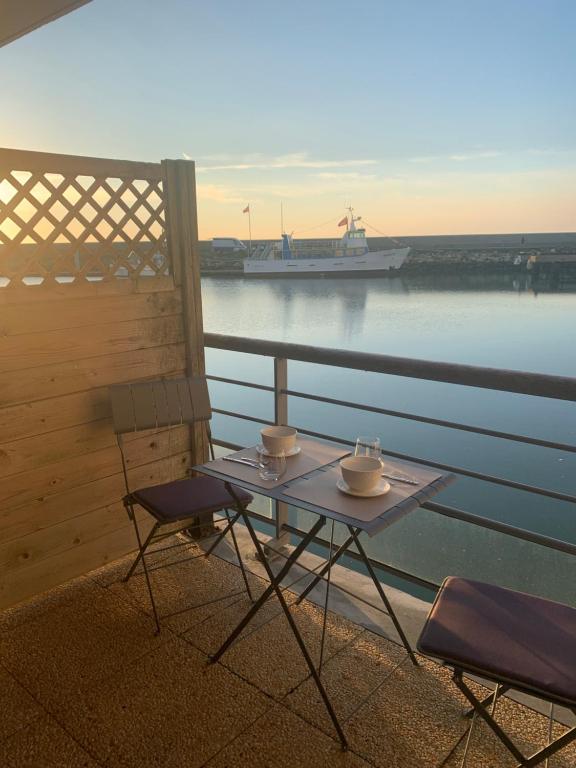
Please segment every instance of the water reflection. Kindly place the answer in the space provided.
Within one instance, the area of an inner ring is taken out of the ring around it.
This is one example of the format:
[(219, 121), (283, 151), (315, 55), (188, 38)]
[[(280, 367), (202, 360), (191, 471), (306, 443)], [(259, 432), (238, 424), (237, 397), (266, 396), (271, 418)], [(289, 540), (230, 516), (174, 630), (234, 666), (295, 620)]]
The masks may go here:
[(203, 285), (205, 327), (208, 331), (421, 358), (571, 375), (576, 375), (576, 356), (567, 353), (576, 343), (576, 291), (534, 292), (526, 273), (490, 273), (486, 274), (408, 275), (402, 278), (314, 279), (247, 280), (240, 278), (204, 278)]

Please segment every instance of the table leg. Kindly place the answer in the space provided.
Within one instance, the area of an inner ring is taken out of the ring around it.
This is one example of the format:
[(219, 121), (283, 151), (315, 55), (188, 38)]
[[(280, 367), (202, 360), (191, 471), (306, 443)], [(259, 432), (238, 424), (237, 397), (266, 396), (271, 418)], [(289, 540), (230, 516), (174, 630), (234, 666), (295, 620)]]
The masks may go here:
[(418, 667), (418, 662), (398, 619), (386, 595), (365, 551), (358, 538), (359, 529), (355, 529), (351, 526), (347, 526), (351, 536), (354, 542), (381, 599), (385, 606), (387, 611), (406, 650), (413, 664)]
[(322, 579), (324, 576), (348, 549), (353, 540), (351, 535), (336, 551), (332, 556), (332, 553), (325, 564), (315, 577), (297, 598), (296, 605), (299, 605)]
[[(280, 586), (283, 576), (274, 574), (266, 558), (263, 557), (263, 562), (272, 586), (276, 594), (313, 679), (323, 700), (325, 706), (340, 740), (342, 747), (345, 751), (348, 747), (348, 742), (336, 715), (318, 672), (287, 604)], [(245, 523), (248, 529), (254, 545), (259, 555), (264, 556), (262, 546), (259, 542), (249, 519), (245, 515)], [(325, 523), (325, 518), (321, 517), (304, 538), (305, 546), (312, 540)], [(295, 563), (294, 550), (289, 559), (290, 567)], [(282, 570), (287, 572), (286, 565)]]
[[(215, 654), (210, 656), (210, 662), (216, 663), (237, 638), (252, 619), (273, 593), (276, 587), (275, 583), (280, 583), (285, 577), (298, 558), (325, 523), (325, 518), (321, 517), (294, 550), (276, 576), (274, 575), (266, 558), (263, 556), (263, 563), (271, 582), (264, 592), (253, 604), (245, 616)], [(263, 550), (254, 532), (248, 516), (242, 509), (242, 517), (254, 543), (259, 557), (263, 555)]]
[(275, 592), (312, 677), (313, 678), (337, 733), (343, 749), (347, 749), (348, 745), (346, 737), (336, 715), (320, 677), (283, 595), (281, 588), (281, 583), (301, 554), (325, 524), (326, 520), (322, 515), (296, 547), (278, 573), (274, 574), (257, 537), (247, 513), (242, 509), (242, 517), (258, 555), (266, 570), (270, 582), (269, 586), (262, 595), (251, 607), (249, 611), (215, 654), (210, 657), (210, 664), (218, 661), (272, 594)]
[(323, 661), (327, 620), (327, 616), (329, 601), (329, 597), (331, 581), (331, 573), (332, 553), (334, 534), (335, 523), (332, 519), (330, 544), (329, 553), (328, 568), (325, 599), (323, 620), (320, 653), (320, 658), (318, 668), (319, 675), (321, 675)]

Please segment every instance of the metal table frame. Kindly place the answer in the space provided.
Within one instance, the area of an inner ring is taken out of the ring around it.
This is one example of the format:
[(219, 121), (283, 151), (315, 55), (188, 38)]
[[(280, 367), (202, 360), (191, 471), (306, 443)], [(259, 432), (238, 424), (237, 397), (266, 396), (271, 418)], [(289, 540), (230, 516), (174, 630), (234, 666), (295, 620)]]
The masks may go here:
[[(252, 605), (244, 617), (216, 652), (210, 656), (210, 663), (216, 663), (231, 646), (271, 596), (276, 595), (316, 685), (339, 738), (343, 749), (347, 749), (347, 740), (322, 681), (321, 674), (330, 584), (331, 568), (354, 543), (362, 560), (407, 653), (413, 664), (417, 666), (418, 662), (391, 604), (359, 539), (359, 533), (365, 532), (372, 536), (420, 505), (419, 497), (424, 491), (426, 499), (438, 492), (454, 479), (451, 474), (429, 484), (409, 498), (410, 504), (399, 505), (384, 513), (381, 517), (369, 522), (355, 521), (319, 506), (289, 497), (290, 483), (326, 470), (337, 463), (332, 462), (308, 474), (273, 488), (266, 488), (225, 474), (211, 467), (211, 461), (193, 468), (200, 472), (217, 478), (223, 481), (235, 502), (236, 510), (246, 526), (258, 557), (263, 564), (271, 584)], [(315, 585), (326, 576), (327, 582), (319, 667), (315, 665), (282, 592), (281, 584), (304, 551), (326, 524), (328, 517), (332, 522), (332, 533), (329, 556), (325, 564), (295, 603), (299, 604)], [(283, 566), (274, 574), (261, 543), (258, 539), (248, 514), (237, 498), (233, 485), (287, 504), (315, 513), (319, 518), (288, 556)], [(343, 522), (347, 527), (350, 536), (336, 551), (332, 553), (332, 541), (335, 522)]]

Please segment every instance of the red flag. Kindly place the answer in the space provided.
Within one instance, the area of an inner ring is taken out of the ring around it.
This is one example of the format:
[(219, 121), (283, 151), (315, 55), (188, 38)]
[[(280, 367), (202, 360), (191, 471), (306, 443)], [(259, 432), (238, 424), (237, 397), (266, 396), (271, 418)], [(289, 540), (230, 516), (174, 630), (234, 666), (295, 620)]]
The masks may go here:
[(348, 222), (347, 217), (345, 217), (340, 221), (338, 222), (338, 226), (344, 226), (348, 224)]
[(243, 210), (243, 213), (249, 213), (250, 207), (248, 204)]

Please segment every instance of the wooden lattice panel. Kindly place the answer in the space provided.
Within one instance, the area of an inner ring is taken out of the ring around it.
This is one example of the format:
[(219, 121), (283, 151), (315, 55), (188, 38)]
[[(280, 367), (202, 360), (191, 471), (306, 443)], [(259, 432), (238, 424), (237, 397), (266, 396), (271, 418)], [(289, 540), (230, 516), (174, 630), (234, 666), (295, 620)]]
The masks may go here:
[(77, 280), (99, 281), (130, 277), (166, 275), (170, 273), (165, 227), (165, 204), (160, 165), (103, 160), (8, 150), (0, 150), (0, 287), (37, 283), (70, 282)]

